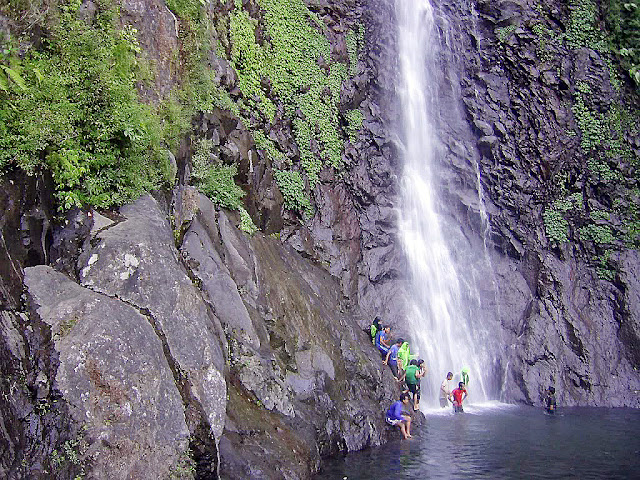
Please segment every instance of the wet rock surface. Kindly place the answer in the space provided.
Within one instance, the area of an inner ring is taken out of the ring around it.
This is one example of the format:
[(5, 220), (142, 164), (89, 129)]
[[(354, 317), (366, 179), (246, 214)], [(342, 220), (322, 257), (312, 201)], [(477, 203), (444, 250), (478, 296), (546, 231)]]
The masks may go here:
[[(394, 381), (361, 329), (377, 314), (401, 331), (406, 313), (407, 267), (397, 235), (402, 143), (395, 94), (397, 66), (393, 1), (307, 2), (329, 28), (334, 55), (346, 55), (343, 25), (358, 21), (365, 26), (365, 51), (358, 62), (358, 74), (343, 85), (340, 111), (360, 107), (364, 121), (355, 141), (344, 144), (344, 171), (323, 170), (312, 197), (316, 215), (306, 220), (283, 208), (283, 197), (274, 180), (274, 164), (254, 145), (249, 128), (230, 112), (216, 109), (192, 119), (193, 133), (176, 153), (180, 184), (174, 191), (149, 195), (115, 212), (71, 211), (63, 220), (54, 216), (50, 178), (2, 178), (0, 221), (0, 373), (0, 477), (21, 479), (72, 478), (83, 473), (93, 478), (309, 478), (319, 467), (324, 456), (380, 444), (398, 433), (384, 424), (383, 413), (397, 395)], [(481, 271), (488, 259), (468, 254), (484, 250), (492, 267), (491, 276), (475, 278), (485, 300), (476, 313), (479, 319), (498, 325), (505, 344), (493, 391), (503, 389), (503, 400), (538, 405), (545, 386), (555, 384), (560, 405), (639, 406), (640, 376), (640, 260), (636, 250), (617, 245), (614, 279), (599, 279), (594, 259), (601, 248), (571, 232), (571, 241), (556, 246), (547, 237), (542, 213), (556, 198), (560, 175), (592, 211), (607, 204), (611, 191), (581, 176), (580, 144), (571, 107), (579, 80), (590, 80), (599, 106), (612, 105), (614, 93), (599, 55), (586, 47), (575, 52), (550, 42), (544, 60), (532, 29), (541, 14), (518, 2), (451, 2), (435, 1), (440, 36), (442, 73), (435, 88), (440, 101), (437, 181), (455, 258), (470, 271)], [(261, 231), (251, 237), (239, 230), (237, 213), (220, 210), (188, 184), (193, 144), (202, 136), (214, 141), (221, 161), (240, 165), (236, 181), (248, 192), (245, 207)], [(123, 3), (122, 23), (138, 27), (141, 46), (156, 62), (155, 86), (142, 95), (154, 102), (166, 96), (177, 80), (169, 59), (180, 40), (173, 28), (180, 23), (162, 2)], [(299, 155), (288, 123), (279, 118), (269, 128), (270, 136), (291, 159)], [(232, 91), (237, 81), (230, 66), (212, 53), (208, 60), (217, 70), (216, 83)], [(550, 6), (544, 19), (547, 29), (563, 30), (568, 14), (564, 5)], [(502, 41), (497, 29), (514, 26)], [(91, 17), (91, 2), (85, 2), (82, 14)]]
[[(467, 239), (482, 238), (481, 206), (488, 216), (490, 257), (498, 288), (487, 288), (488, 299), (479, 312), (487, 323), (498, 321), (502, 328), (505, 346), (503, 361), (512, 365), (504, 378), (503, 394), (508, 400), (538, 405), (547, 386), (554, 384), (563, 405), (639, 406), (638, 328), (632, 276), (637, 267), (637, 251), (619, 241), (605, 247), (592, 241), (578, 230), (589, 222), (589, 212), (609, 204), (612, 193), (591, 177), (581, 146), (581, 124), (574, 105), (585, 82), (590, 85), (590, 100), (601, 113), (620, 102), (637, 110), (637, 97), (616, 93), (604, 55), (587, 47), (573, 49), (562, 33), (569, 29), (571, 10), (553, 3), (537, 10), (510, 1), (463, 3), (434, 2), (444, 30), (450, 35), (440, 40), (452, 53), (445, 68), (457, 69), (461, 88), (448, 97), (448, 82), (441, 88), (443, 101), (442, 141), (447, 150), (442, 184), (453, 208), (449, 209)], [(579, 207), (571, 213), (566, 242), (558, 245), (549, 239), (543, 214), (572, 192), (579, 193), (586, 212)], [(615, 278), (604, 280), (596, 267), (605, 248), (613, 248), (618, 256)], [(465, 186), (473, 186), (476, 167), (484, 197), (484, 206), (465, 193)], [(450, 116), (456, 97), (461, 99), (466, 128)], [(618, 195), (625, 195), (626, 186), (620, 182)]]

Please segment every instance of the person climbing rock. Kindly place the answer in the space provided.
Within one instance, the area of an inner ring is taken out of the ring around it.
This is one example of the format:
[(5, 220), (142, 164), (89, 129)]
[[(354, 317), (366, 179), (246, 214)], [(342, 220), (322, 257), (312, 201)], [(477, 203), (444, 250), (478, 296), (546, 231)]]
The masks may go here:
[(376, 335), (375, 344), (378, 349), (383, 357), (385, 357), (389, 350), (390, 346), (390, 326), (386, 325)]
[(376, 339), (376, 337), (377, 333), (383, 330), (382, 324), (379, 322), (381, 321), (380, 317), (376, 316), (371, 325), (369, 329), (369, 334), (372, 341), (375, 345)]
[(446, 377), (441, 384), (440, 388), (440, 392), (439, 399), (441, 408), (447, 408), (449, 401), (452, 401), (451, 390), (451, 381), (453, 378), (453, 372), (448, 372)]
[(423, 375), (423, 371), (418, 364), (417, 360), (413, 359), (407, 367), (404, 373), (399, 380), (401, 381), (405, 381), (409, 392), (411, 392), (413, 401), (413, 410), (419, 410), (420, 392), (420, 379)]
[(398, 351), (398, 369), (404, 370), (409, 364), (410, 360), (416, 358), (418, 355), (412, 355), (410, 351), (409, 342), (403, 342)]
[(406, 393), (402, 393), (400, 396), (400, 400), (393, 403), (389, 408), (386, 414), (386, 422), (391, 425), (400, 427), (404, 439), (412, 438), (411, 433), (411, 417), (403, 413), (403, 406), (408, 405), (411, 397)]
[(451, 392), (453, 407), (455, 413), (464, 413), (463, 406), (463, 400), (467, 397), (467, 393), (464, 382), (459, 382), (458, 388)]
[(389, 366), (395, 378), (399, 380), (398, 373), (398, 353), (399, 349), (404, 342), (405, 339), (399, 338), (389, 349), (383, 363)]
[(550, 414), (555, 414), (556, 408), (555, 388), (553, 386), (549, 386), (544, 400), (545, 411)]

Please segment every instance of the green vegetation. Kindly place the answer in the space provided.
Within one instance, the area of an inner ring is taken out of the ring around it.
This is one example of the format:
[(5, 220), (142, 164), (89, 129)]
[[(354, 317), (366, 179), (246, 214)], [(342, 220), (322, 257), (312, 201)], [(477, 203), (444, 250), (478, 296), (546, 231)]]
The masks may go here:
[(545, 228), (545, 232), (549, 240), (557, 246), (567, 241), (569, 237), (569, 223), (565, 217), (566, 212), (576, 209), (581, 209), (583, 200), (581, 193), (574, 193), (554, 202), (552, 206), (544, 211), (543, 218)]
[(496, 36), (501, 43), (504, 43), (507, 39), (518, 27), (519, 26), (515, 24), (504, 27), (498, 28), (495, 29)]
[(74, 477), (74, 480), (78, 480), (85, 478), (84, 463), (83, 458), (87, 451), (88, 447), (86, 440), (80, 436), (78, 438), (65, 441), (60, 450), (56, 449), (53, 450), (49, 459), (54, 472), (58, 472), (70, 467), (77, 471), (81, 472)]
[(174, 13), (181, 17), (180, 39), (185, 53), (176, 52), (175, 63), (180, 63), (185, 79), (180, 89), (175, 89), (167, 99), (158, 106), (148, 105), (139, 99), (136, 86), (149, 81), (151, 67), (144, 59), (136, 38), (137, 31), (129, 26), (118, 28), (119, 7), (115, 0), (101, 1), (94, 21), (89, 24), (77, 17), (80, 0), (54, 2), (50, 8), (38, 8), (35, 2), (15, 0), (5, 13), (47, 24), (50, 28), (42, 49), (31, 48), (18, 58), (16, 39), (6, 38), (0, 40), (0, 172), (18, 168), (29, 174), (49, 171), (54, 179), (59, 210), (66, 210), (75, 206), (95, 206), (105, 208), (126, 203), (151, 190), (175, 182), (168, 158), (168, 149), (176, 149), (180, 140), (191, 128), (191, 118), (196, 111), (211, 111), (215, 105), (233, 110), (234, 104), (226, 91), (213, 84), (211, 73), (203, 60), (208, 53), (209, 22), (203, 13), (201, 0), (176, 0), (167, 2)]
[[(593, 198), (584, 202), (587, 206), (602, 193), (615, 204), (612, 211), (604, 210), (593, 211), (588, 217), (582, 205), (583, 199), (575, 194), (568, 197), (566, 177), (560, 174), (561, 183), (556, 185), (556, 200), (542, 213), (546, 235), (553, 244), (558, 245), (572, 238), (581, 242), (586, 248), (600, 278), (611, 281), (615, 278), (617, 267), (611, 256), (623, 245), (633, 248), (640, 247), (640, 212), (636, 205), (638, 200), (633, 192), (637, 185), (640, 160), (634, 153), (627, 139), (637, 135), (639, 120), (638, 113), (622, 106), (623, 82), (618, 70), (615, 54), (620, 55), (621, 44), (624, 40), (627, 49), (636, 40), (637, 32), (631, 17), (620, 18), (620, 9), (615, 13), (616, 1), (610, 1), (607, 11), (607, 26), (618, 25), (619, 31), (609, 35), (602, 29), (601, 12), (593, 0), (576, 0), (571, 2), (569, 26), (565, 34), (556, 36), (541, 23), (534, 24), (532, 31), (538, 36), (538, 56), (545, 60), (546, 41), (563, 42), (571, 49), (588, 48), (595, 50), (603, 61), (615, 94), (613, 101), (608, 104), (602, 104), (601, 85), (589, 83), (589, 77), (576, 82), (571, 108), (580, 138), (579, 163), (587, 168), (581, 171), (582, 178), (578, 181), (587, 185), (587, 190)], [(615, 227), (610, 219), (613, 212), (621, 221)], [(628, 5), (619, 8), (635, 12), (635, 8)]]
[(170, 469), (169, 474), (169, 479), (173, 480), (192, 479), (196, 471), (196, 464), (192, 457), (193, 453), (192, 453), (191, 449), (188, 449), (180, 455), (178, 460), (176, 464)]
[(544, 210), (543, 218), (546, 234), (549, 240), (556, 245), (560, 245), (568, 240), (569, 230), (569, 225), (567, 221), (563, 216), (562, 212), (553, 208)]
[[(154, 63), (138, 45), (136, 30), (128, 26), (119, 27), (119, 0), (100, 0), (95, 18), (88, 22), (78, 17), (81, 0), (52, 0), (45, 9), (43, 0), (13, 0), (0, 8), (0, 14), (10, 16), (28, 34), (29, 28), (40, 24), (48, 32), (41, 47), (31, 47), (17, 55), (18, 38), (0, 38), (0, 174), (17, 168), (28, 174), (50, 173), (54, 180), (59, 210), (63, 211), (76, 206), (114, 207), (130, 201), (149, 190), (173, 185), (175, 173), (169, 160), (169, 151), (176, 151), (185, 135), (191, 131), (191, 120), (196, 112), (212, 112), (215, 107), (230, 111), (252, 127), (256, 146), (268, 155), (277, 169), (290, 171), (289, 180), (301, 174), (300, 181), (287, 181), (281, 174), (279, 184), (302, 189), (285, 195), (287, 206), (308, 215), (312, 212), (308, 191), (317, 184), (319, 171), (326, 166), (340, 167), (345, 136), (354, 140), (362, 124), (362, 114), (356, 109), (345, 114), (344, 131), (340, 127), (338, 107), (342, 82), (358, 71), (358, 53), (364, 46), (364, 27), (358, 24), (345, 32), (347, 58), (332, 60), (324, 22), (301, 1), (253, 0), (251, 9), (238, 0), (209, 10), (203, 0), (167, 0), (167, 6), (179, 19), (179, 48), (174, 53), (172, 69), (180, 83), (157, 106), (140, 100), (137, 87), (153, 88), (155, 79)], [(194, 183), (218, 205), (238, 209), (243, 195), (233, 180), (237, 167), (216, 162), (197, 154), (194, 163)], [(239, 98), (217, 83), (208, 62), (213, 37), (218, 55), (228, 58), (238, 75)], [(268, 137), (270, 126), (278, 117), (291, 125), (300, 160), (285, 153)]]
[(278, 150), (275, 144), (271, 139), (267, 138), (263, 132), (259, 130), (255, 130), (253, 133), (254, 140), (257, 148), (265, 151), (269, 157), (275, 162), (276, 166), (282, 166), (282, 164), (288, 162), (283, 153)]
[(283, 195), (285, 206), (290, 209), (299, 211), (310, 217), (314, 213), (306, 192), (303, 179), (299, 172), (295, 171), (285, 171), (281, 170), (275, 172), (277, 184)]
[(193, 170), (191, 176), (193, 185), (200, 191), (212, 200), (215, 204), (229, 209), (236, 210), (240, 209), (244, 195), (244, 191), (234, 183), (234, 178), (237, 173), (237, 165), (223, 165), (217, 157), (212, 152), (213, 144), (211, 140), (205, 139), (201, 139), (197, 145), (194, 153), (192, 157), (192, 166)]
[(349, 110), (345, 115), (347, 120), (347, 130), (349, 138), (352, 143), (355, 143), (358, 131), (361, 129), (363, 121), (363, 116), (362, 112), (358, 108), (353, 110)]
[(585, 103), (584, 96), (591, 93), (590, 87), (584, 82), (578, 82), (574, 98), (575, 102), (572, 108), (573, 113), (581, 132), (581, 147), (584, 152), (589, 152), (602, 144), (607, 136), (604, 116), (588, 108)]
[(571, 13), (569, 21), (569, 25), (566, 34), (566, 40), (568, 45), (572, 48), (586, 47), (603, 52), (607, 51), (607, 47), (603, 34), (597, 24), (598, 8), (593, 0), (573, 0), (570, 5)]
[(533, 24), (532, 31), (537, 35), (538, 39), (537, 54), (543, 61), (548, 61), (552, 60), (552, 56), (548, 49), (548, 44), (554, 40), (555, 36), (554, 32), (541, 23)]
[(247, 234), (252, 235), (258, 230), (252, 219), (246, 210), (242, 207), (239, 208), (240, 217), (240, 221), (239, 228)]
[(137, 69), (136, 53), (140, 51), (132, 28), (117, 30), (114, 25), (115, 9), (111, 8), (99, 13), (92, 28), (77, 19), (75, 14), (81, 3), (77, 0), (60, 5), (58, 22), (51, 29), (46, 48), (41, 51), (29, 50), (23, 58), (18, 57), (15, 45), (11, 41), (3, 46), (0, 63), (7, 76), (0, 83), (0, 170), (19, 168), (30, 174), (44, 170), (50, 171), (55, 182), (58, 200), (61, 210), (88, 204), (105, 207), (130, 201), (144, 192), (170, 181), (167, 156), (162, 144), (163, 134), (161, 123), (150, 107), (138, 101), (134, 80)]
[(606, 281), (613, 282), (616, 276), (616, 267), (612, 264), (611, 259), (612, 250), (606, 250), (604, 254), (598, 258), (598, 264), (596, 270), (599, 278)]
[[(338, 127), (338, 104), (342, 82), (349, 76), (347, 64), (332, 61), (323, 23), (306, 6), (302, 0), (283, 2), (275, 0), (256, 0), (262, 10), (255, 19), (237, 2), (230, 18), (229, 32), (230, 60), (238, 72), (240, 88), (244, 96), (244, 100), (254, 112), (259, 112), (266, 121), (273, 121), (277, 104), (282, 107), (285, 116), (292, 120), (294, 137), (299, 150), (302, 170), (307, 177), (311, 188), (317, 183), (319, 170), (326, 165), (340, 168), (343, 143)], [(358, 45), (362, 43), (364, 33), (361, 27), (347, 34), (347, 45), (351, 73), (356, 73)], [(255, 143), (278, 161), (283, 157), (264, 135), (258, 134)], [(302, 197), (299, 192), (295, 197)]]
[(606, 15), (605, 18), (608, 31), (610, 32), (609, 39), (612, 50), (619, 56), (622, 65), (627, 71), (636, 84), (640, 87), (640, 1), (612, 0), (607, 1)]

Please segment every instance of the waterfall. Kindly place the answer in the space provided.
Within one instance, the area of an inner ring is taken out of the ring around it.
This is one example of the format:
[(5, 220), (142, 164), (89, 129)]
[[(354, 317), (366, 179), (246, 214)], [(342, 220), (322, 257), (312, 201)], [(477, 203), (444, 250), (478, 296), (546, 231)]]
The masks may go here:
[[(412, 350), (416, 350), (427, 364), (428, 375), (422, 382), (422, 405), (436, 405), (440, 384), (449, 370), (458, 375), (464, 365), (470, 368), (469, 399), (472, 403), (486, 401), (490, 395), (486, 387), (495, 356), (491, 351), (500, 345), (492, 344), (487, 325), (476, 317), (483, 299), (475, 283), (483, 281), (481, 272), (475, 270), (463, 260), (474, 253), (454, 254), (454, 248), (468, 249), (460, 232), (445, 213), (446, 209), (438, 195), (437, 175), (439, 148), (439, 138), (434, 115), (438, 108), (438, 67), (439, 49), (433, 8), (428, 0), (396, 0), (396, 14), (398, 25), (398, 48), (400, 64), (400, 81), (398, 90), (403, 122), (404, 168), (402, 180), (402, 204), (400, 216), (400, 233), (411, 275), (411, 288), (408, 295), (410, 304), (407, 312)], [(486, 256), (481, 247), (477, 253), (479, 259)], [(476, 188), (481, 189), (479, 177)], [(478, 203), (482, 204), (480, 189)], [(483, 217), (481, 223), (489, 225)]]

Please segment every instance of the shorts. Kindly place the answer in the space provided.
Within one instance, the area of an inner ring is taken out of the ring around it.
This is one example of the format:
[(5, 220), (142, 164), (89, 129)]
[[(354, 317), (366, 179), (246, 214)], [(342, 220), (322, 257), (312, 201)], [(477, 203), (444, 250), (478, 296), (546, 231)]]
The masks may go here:
[(420, 399), (420, 388), (418, 384), (415, 384), (407, 383), (408, 390), (415, 395), (416, 395), (418, 400)]
[(449, 403), (447, 398), (441, 397), (439, 398), (440, 404), (440, 406), (443, 408), (447, 407)]
[(386, 421), (387, 423), (393, 426), (396, 426), (402, 423), (403, 421), (404, 420), (396, 419), (392, 419), (388, 417), (387, 416)]
[(464, 413), (463, 406), (461, 405), (454, 405), (454, 413)]

